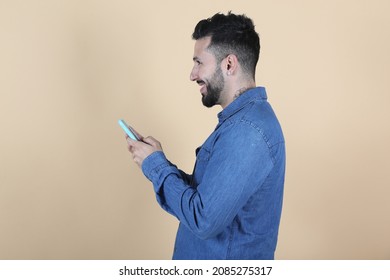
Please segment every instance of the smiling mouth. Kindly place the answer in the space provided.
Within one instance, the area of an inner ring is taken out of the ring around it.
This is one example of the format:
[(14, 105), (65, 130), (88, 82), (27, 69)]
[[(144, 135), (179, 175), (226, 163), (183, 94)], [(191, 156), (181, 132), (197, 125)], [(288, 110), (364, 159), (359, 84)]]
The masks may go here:
[(201, 86), (200, 90), (201, 94), (205, 94), (206, 92), (205, 93), (206, 89), (206, 83), (204, 81), (200, 80), (199, 80), (197, 81), (196, 81), (199, 86)]

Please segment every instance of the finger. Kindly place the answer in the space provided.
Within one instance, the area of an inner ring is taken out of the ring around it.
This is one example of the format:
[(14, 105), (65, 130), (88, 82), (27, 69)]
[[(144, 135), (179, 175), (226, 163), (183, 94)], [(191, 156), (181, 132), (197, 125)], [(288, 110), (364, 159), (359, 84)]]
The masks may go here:
[(160, 142), (151, 136), (147, 136), (149, 137), (146, 137), (143, 141), (148, 144), (155, 148), (157, 150), (162, 150), (162, 147)]
[(127, 135), (126, 134), (126, 139), (128, 144), (132, 146), (134, 146), (135, 145), (137, 141), (135, 140), (134, 140)]
[(130, 153), (134, 154), (136, 146), (138, 141), (136, 141), (127, 136), (126, 138), (127, 142), (127, 148)]
[(141, 166), (141, 162), (140, 164), (141, 160), (138, 156), (134, 155), (133, 156), (133, 161), (139, 166)]

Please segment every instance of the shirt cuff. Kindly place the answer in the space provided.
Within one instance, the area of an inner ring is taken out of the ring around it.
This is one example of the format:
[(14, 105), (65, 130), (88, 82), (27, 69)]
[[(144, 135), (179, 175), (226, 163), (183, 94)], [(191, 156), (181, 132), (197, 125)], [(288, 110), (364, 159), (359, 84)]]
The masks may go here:
[(156, 182), (160, 176), (160, 171), (171, 164), (169, 162), (162, 151), (157, 151), (145, 158), (142, 164), (142, 170), (145, 176), (152, 182)]

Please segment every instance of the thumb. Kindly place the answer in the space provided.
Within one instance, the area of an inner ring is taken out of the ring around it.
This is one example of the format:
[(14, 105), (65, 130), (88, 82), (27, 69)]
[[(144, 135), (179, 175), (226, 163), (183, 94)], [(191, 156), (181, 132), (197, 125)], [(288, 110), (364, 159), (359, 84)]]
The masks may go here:
[(155, 146), (153, 145), (157, 142), (153, 137), (149, 136), (147, 137), (142, 139), (143, 141), (144, 142), (150, 145)]
[(158, 150), (162, 150), (162, 148), (160, 142), (151, 136), (149, 136), (145, 138), (144, 137), (143, 142), (148, 144), (152, 146), (153, 147)]

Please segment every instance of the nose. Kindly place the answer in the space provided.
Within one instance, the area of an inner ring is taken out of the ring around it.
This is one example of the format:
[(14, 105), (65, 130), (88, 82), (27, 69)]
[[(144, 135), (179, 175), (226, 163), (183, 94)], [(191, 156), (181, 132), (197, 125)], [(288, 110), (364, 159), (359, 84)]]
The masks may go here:
[(197, 73), (195, 69), (195, 68), (194, 66), (190, 74), (190, 80), (192, 81), (196, 81), (198, 78)]

